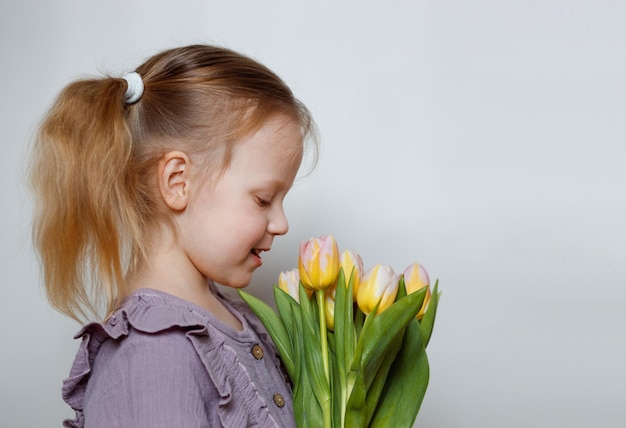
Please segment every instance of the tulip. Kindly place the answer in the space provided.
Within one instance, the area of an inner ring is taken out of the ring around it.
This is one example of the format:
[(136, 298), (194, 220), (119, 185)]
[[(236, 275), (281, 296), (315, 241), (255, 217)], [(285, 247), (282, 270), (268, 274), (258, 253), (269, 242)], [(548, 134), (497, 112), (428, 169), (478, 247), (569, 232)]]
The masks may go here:
[(430, 284), (430, 280), (427, 272), (424, 267), (416, 263), (413, 263), (405, 269), (403, 273), (407, 294), (413, 293), (426, 287), (427, 288), (425, 297), (421, 308), (417, 315), (417, 319), (421, 320), (427, 307), (431, 297)]
[[(313, 238), (301, 244), (298, 265), (300, 280), (305, 288), (315, 291), (319, 313), (320, 349), (326, 382), (330, 385), (330, 368), (328, 352), (325, 301), (325, 290), (336, 283), (340, 268), (338, 247), (337, 243), (332, 235), (328, 235), (317, 238)], [(323, 407), (324, 427), (330, 426), (330, 402), (325, 402)]]
[(339, 253), (337, 243), (332, 235), (313, 238), (308, 241), (301, 244), (298, 263), (298, 267), (300, 278), (304, 286), (311, 290), (325, 290), (336, 282), (340, 267), (339, 260)]
[(390, 266), (379, 264), (365, 272), (361, 281), (357, 295), (357, 303), (362, 312), (367, 315), (372, 311), (377, 304), (379, 305), (377, 312), (378, 314), (393, 304), (397, 296), (399, 283), (399, 278)]
[(364, 269), (362, 260), (359, 254), (355, 252), (350, 250), (346, 250), (341, 254), (340, 259), (340, 265), (343, 269), (347, 288), (350, 278), (351, 272), (354, 272), (353, 287), (353, 301), (356, 300), (357, 293), (361, 280)]
[(299, 302), (299, 281), (300, 283), (298, 268), (292, 270), (279, 273), (278, 283), (278, 287), (282, 290), (288, 294), (298, 302)]
[(324, 307), (325, 316), (326, 320), (326, 329), (333, 331), (334, 329), (335, 293), (336, 288), (333, 287), (325, 290), (324, 297), (325, 302)]

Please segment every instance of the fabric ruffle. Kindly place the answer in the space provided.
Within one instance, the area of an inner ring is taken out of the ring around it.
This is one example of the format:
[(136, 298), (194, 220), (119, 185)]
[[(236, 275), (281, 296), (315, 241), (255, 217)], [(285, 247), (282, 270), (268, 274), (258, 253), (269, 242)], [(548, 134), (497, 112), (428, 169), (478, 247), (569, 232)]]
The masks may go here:
[[(226, 427), (253, 426), (279, 426), (267, 407), (268, 403), (262, 398), (245, 368), (238, 360), (236, 351), (227, 343), (225, 334), (212, 324), (207, 312), (194, 304), (155, 290), (142, 289), (127, 298), (121, 308), (114, 313), (105, 323), (91, 323), (82, 328), (74, 338), (83, 338), (68, 377), (64, 382), (62, 390), (63, 399), (73, 408), (77, 416), (72, 420), (64, 420), (65, 428), (81, 428), (84, 424), (83, 403), (88, 382), (96, 356), (102, 344), (109, 339), (117, 340), (130, 334), (131, 329), (147, 333), (155, 333), (174, 328), (182, 329), (192, 344), (220, 395), (220, 399), (217, 408), (222, 425)], [(245, 332), (248, 327), (254, 332), (272, 354), (271, 361), (282, 375), (288, 389), (290, 389), (288, 378), (280, 362), (277, 351), (267, 332), (260, 321), (243, 302), (239, 302), (214, 290), (226, 304), (231, 306), (242, 315)], [(241, 376), (242, 370), (247, 376)]]
[(272, 351), (273, 355), (273, 360), (278, 370), (282, 375), (285, 382), (289, 387), (291, 392), (291, 381), (286, 370), (280, 361), (280, 355), (270, 335), (261, 321), (252, 311), (248, 305), (241, 300), (234, 299), (227, 295), (221, 293), (214, 289), (217, 294), (243, 316), (248, 324), (258, 337), (262, 340), (266, 347)]

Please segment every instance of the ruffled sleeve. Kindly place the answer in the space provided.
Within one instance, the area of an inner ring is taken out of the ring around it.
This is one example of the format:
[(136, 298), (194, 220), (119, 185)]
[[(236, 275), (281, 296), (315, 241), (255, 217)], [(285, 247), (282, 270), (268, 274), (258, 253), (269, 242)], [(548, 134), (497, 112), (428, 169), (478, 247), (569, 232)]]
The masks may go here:
[(82, 405), (84, 399), (87, 383), (95, 357), (100, 347), (105, 340), (112, 337), (106, 330), (102, 324), (93, 323), (84, 327), (75, 337), (75, 339), (82, 337), (82, 341), (71, 369), (69, 377), (63, 382), (62, 394), (64, 401), (69, 404), (76, 413), (76, 420), (65, 420), (64, 426), (70, 428), (81, 428), (84, 424), (84, 417)]

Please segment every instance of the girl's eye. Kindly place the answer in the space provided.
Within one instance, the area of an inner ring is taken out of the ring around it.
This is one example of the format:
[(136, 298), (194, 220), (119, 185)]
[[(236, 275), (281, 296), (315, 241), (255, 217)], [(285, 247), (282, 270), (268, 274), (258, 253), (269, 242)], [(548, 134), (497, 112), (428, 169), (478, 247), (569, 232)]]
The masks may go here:
[(258, 197), (257, 198), (257, 204), (262, 207), (266, 207), (270, 205), (272, 201)]

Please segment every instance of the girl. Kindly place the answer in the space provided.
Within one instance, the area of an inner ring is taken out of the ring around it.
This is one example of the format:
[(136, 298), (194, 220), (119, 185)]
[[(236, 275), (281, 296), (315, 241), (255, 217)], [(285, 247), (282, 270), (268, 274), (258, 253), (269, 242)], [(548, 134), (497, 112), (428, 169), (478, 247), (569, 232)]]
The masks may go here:
[(125, 77), (76, 81), (64, 89), (43, 122), (36, 141), (31, 177), (36, 197), (34, 241), (40, 255), (48, 298), (54, 307), (78, 320), (106, 313), (105, 321), (88, 324), (76, 335), (83, 340), (63, 389), (64, 400), (75, 410), (76, 418), (64, 422), (65, 427), (286, 427), (294, 425), (290, 388), (274, 347), (261, 322), (242, 304), (221, 293), (215, 283), (234, 288), (247, 287), (253, 272), (262, 265), (262, 254), (270, 250), (275, 236), (285, 234), (289, 226), (281, 205), (293, 182), (303, 156), (303, 142), (312, 134), (313, 122), (307, 110), (276, 75), (257, 62), (229, 50), (208, 46), (190, 46), (162, 52)]

